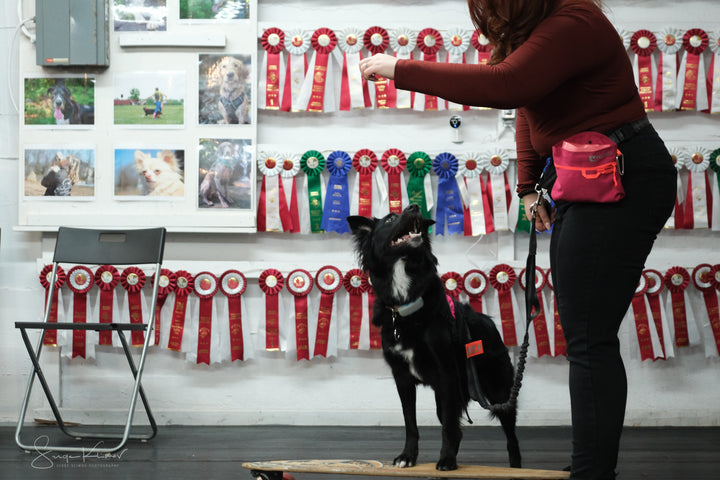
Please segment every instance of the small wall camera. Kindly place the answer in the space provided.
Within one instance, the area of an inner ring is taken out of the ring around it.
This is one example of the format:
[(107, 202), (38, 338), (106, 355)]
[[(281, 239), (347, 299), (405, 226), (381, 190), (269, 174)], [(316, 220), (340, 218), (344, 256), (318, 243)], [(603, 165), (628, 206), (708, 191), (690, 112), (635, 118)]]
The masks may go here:
[(460, 134), (460, 129), (462, 125), (462, 118), (458, 115), (452, 115), (449, 120), (449, 124), (452, 129), (452, 135), (451, 139), (453, 143), (461, 143), (463, 142), (462, 138)]

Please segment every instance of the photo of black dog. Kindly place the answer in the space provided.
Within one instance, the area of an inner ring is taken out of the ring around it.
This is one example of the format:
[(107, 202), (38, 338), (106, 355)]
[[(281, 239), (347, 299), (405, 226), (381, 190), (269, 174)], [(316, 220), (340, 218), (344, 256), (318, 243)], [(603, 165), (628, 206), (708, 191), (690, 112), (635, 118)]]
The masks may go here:
[(74, 99), (70, 90), (65, 84), (64, 79), (58, 79), (53, 87), (48, 88), (47, 92), (53, 111), (53, 115), (58, 125), (70, 124), (74, 125), (81, 124), (94, 124), (94, 106), (90, 105), (81, 105)]
[[(155, 110), (155, 108), (154, 107), (148, 108), (150, 107), (143, 107), (143, 110), (145, 115), (143, 116), (151, 116), (154, 114)], [(162, 111), (161, 111), (156, 114), (156, 117), (159, 117), (161, 114), (162, 116)]]
[[(434, 391), (437, 415), (442, 426), (442, 446), (436, 468), (440, 470), (457, 470), (457, 456), (462, 436), (461, 419), (471, 399), (477, 401), (499, 420), (506, 435), (510, 467), (521, 468), (521, 456), (515, 431), (517, 411), (514, 401), (508, 402), (514, 382), (514, 369), (507, 349), (492, 319), (484, 314), (476, 313), (470, 306), (447, 297), (437, 269), (437, 259), (432, 252), (428, 228), (436, 222), (423, 218), (417, 205), (410, 205), (400, 215), (392, 213), (380, 219), (355, 216), (347, 217), (361, 268), (368, 272), (376, 298), (373, 310), (372, 323), (381, 328), (383, 355), (392, 372), (402, 405), (406, 435), (404, 450), (392, 462), (399, 467), (415, 466), (417, 460), (419, 435), (416, 417), (416, 390), (418, 385), (430, 386)], [(482, 340), (482, 354), (467, 358), (465, 344)]]

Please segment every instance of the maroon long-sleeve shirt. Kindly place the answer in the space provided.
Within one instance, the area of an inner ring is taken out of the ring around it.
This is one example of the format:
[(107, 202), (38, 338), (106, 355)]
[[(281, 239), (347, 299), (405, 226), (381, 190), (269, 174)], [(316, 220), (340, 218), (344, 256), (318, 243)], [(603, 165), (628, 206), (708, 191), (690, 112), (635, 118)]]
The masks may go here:
[(398, 60), (395, 71), (395, 83), (398, 88), (437, 96), (461, 104), (506, 109), (518, 109), (516, 136), (518, 171), (518, 193), (533, 188), (545, 163), (543, 159), (550, 155), (552, 145), (576, 133), (587, 130), (606, 132), (626, 123), (641, 119), (646, 114), (634, 80), (631, 63), (618, 33), (599, 8), (589, 3), (570, 1), (538, 25), (527, 40), (502, 62), (496, 65), (447, 64), (408, 60)]

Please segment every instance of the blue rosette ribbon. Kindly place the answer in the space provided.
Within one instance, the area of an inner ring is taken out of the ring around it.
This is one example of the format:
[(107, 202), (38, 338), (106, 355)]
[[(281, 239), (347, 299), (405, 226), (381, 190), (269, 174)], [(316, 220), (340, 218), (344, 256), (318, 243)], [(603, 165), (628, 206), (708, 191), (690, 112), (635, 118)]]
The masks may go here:
[(330, 174), (322, 217), (321, 228), (327, 232), (333, 231), (339, 233), (349, 233), (349, 227), (346, 219), (350, 214), (350, 200), (348, 182), (348, 173), (352, 167), (352, 159), (349, 154), (343, 151), (334, 151), (329, 156), (327, 160), (326, 167)]
[(433, 171), (439, 176), (438, 189), (438, 197), (436, 211), (436, 235), (444, 235), (446, 224), (448, 234), (462, 234), (464, 226), (463, 208), (459, 190), (457, 183), (456, 176), (458, 169), (458, 161), (456, 157), (448, 152), (444, 152), (435, 157), (432, 165)]

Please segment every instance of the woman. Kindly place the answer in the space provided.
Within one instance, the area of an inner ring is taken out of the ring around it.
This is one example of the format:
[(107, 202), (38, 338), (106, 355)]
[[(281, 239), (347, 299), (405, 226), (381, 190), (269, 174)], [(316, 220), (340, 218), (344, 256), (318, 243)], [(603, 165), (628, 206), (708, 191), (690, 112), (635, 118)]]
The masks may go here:
[(571, 479), (614, 479), (627, 395), (627, 379), (619, 350), (618, 329), (627, 310), (654, 241), (672, 210), (675, 196), (676, 172), (665, 146), (648, 121), (634, 81), (631, 64), (618, 33), (603, 14), (599, 0), (468, 0), (470, 15), (475, 27), (486, 34), (494, 48), (489, 65), (451, 64), (404, 60), (381, 54), (363, 60), (359, 68), (369, 81), (381, 76), (395, 80), (396, 87), (441, 97), (460, 104), (518, 110), (516, 139), (518, 170), (517, 191), (529, 212), (539, 199), (534, 187), (554, 144), (581, 131), (600, 131), (615, 140), (625, 159), (623, 183), (627, 196), (617, 203), (579, 203), (557, 202), (556, 209), (540, 203), (535, 227), (539, 232), (553, 228), (549, 255), (560, 317), (567, 342), (573, 433)]

